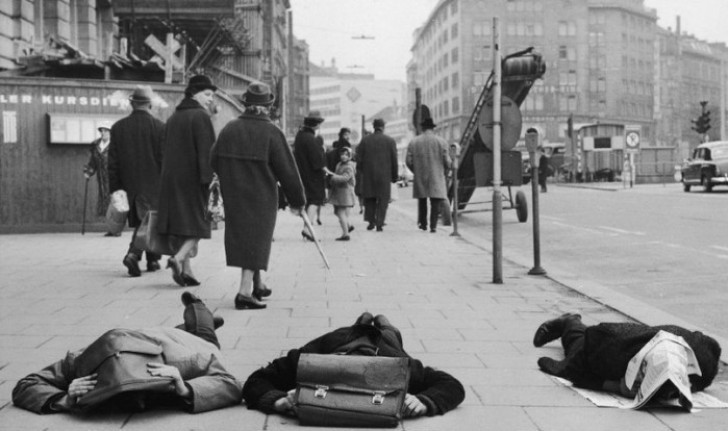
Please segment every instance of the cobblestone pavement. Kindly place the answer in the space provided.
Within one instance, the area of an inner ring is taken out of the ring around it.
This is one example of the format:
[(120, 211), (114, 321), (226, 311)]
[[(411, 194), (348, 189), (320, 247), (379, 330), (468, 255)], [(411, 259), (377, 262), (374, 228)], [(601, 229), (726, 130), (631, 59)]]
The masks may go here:
[[(324, 208), (319, 232), (332, 269), (327, 272), (313, 244), (301, 241), (301, 220), (281, 211), (269, 271), (263, 278), (273, 290), (266, 310), (238, 311), (232, 307), (240, 270), (225, 267), (222, 227), (214, 232), (212, 240), (201, 242), (193, 267), (203, 285), (190, 289), (227, 322), (218, 332), (228, 369), (242, 380), (273, 358), (333, 328), (351, 324), (362, 311), (386, 314), (402, 331), (407, 351), (428, 365), (451, 372), (466, 385), (466, 399), (460, 407), (444, 416), (403, 421), (400, 430), (497, 430), (538, 431), (596, 430), (687, 431), (723, 429), (726, 410), (705, 410), (691, 415), (664, 410), (648, 412), (598, 408), (538, 370), (536, 361), (539, 356), (561, 356), (561, 350), (555, 343), (539, 350), (530, 345), (535, 328), (543, 321), (567, 311), (579, 311), (588, 325), (604, 321), (627, 321), (631, 318), (610, 306), (604, 297), (596, 301), (550, 278), (527, 276), (527, 267), (515, 260), (503, 260), (504, 284), (491, 284), (492, 257), (485, 247), (449, 235), (451, 229), (442, 227), (434, 234), (416, 229), (412, 201), (404, 200), (393, 203), (384, 232), (367, 231), (359, 215), (354, 216), (356, 229), (350, 242), (333, 241), (340, 231), (330, 207)], [(246, 409), (244, 405), (197, 415), (168, 411), (106, 416), (36, 415), (11, 406), (11, 391), (18, 379), (61, 358), (67, 351), (82, 347), (111, 327), (171, 326), (180, 322), (182, 308), (179, 298), (183, 289), (174, 284), (168, 271), (145, 273), (139, 278), (129, 278), (121, 262), (131, 235), (128, 230), (119, 238), (108, 238), (99, 233), (11, 235), (0, 236), (0, 430), (270, 430), (297, 428), (297, 421)], [(712, 390), (723, 395), (726, 380), (721, 372)]]

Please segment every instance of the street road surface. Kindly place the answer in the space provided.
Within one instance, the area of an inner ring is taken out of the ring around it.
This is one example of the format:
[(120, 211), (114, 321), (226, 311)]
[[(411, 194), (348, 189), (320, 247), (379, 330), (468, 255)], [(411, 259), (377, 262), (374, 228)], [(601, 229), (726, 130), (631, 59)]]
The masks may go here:
[[(693, 192), (684, 194), (680, 184), (654, 185), (637, 185), (632, 189), (623, 189), (620, 184), (611, 183), (612, 191), (549, 185), (549, 192), (540, 195), (541, 213), (541, 266), (545, 269), (566, 271), (642, 301), (723, 337), (728, 336), (728, 205), (728, 188), (716, 188), (713, 193)], [(503, 254), (506, 259), (510, 256), (527, 256), (533, 263), (532, 208), (530, 184), (520, 188), (529, 199), (529, 219), (527, 223), (518, 223), (514, 209), (503, 212)], [(464, 212), (459, 219), (461, 233), (473, 241), (492, 243), (492, 212)], [(493, 190), (484, 188), (477, 190), (471, 201), (489, 201)], [(492, 203), (468, 206), (466, 210), (491, 210)]]

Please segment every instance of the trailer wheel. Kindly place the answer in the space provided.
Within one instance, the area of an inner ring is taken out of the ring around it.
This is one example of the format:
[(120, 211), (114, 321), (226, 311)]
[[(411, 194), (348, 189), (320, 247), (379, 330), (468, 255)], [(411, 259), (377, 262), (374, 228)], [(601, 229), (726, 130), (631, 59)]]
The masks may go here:
[(516, 192), (516, 200), (515, 205), (517, 216), (519, 222), (524, 223), (528, 220), (528, 206), (525, 194), (521, 191)]

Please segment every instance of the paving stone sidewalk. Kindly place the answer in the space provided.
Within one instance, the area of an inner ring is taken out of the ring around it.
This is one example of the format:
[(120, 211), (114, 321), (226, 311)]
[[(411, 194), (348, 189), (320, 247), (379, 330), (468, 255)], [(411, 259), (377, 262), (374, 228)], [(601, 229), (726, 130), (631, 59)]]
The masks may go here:
[[(242, 380), (268, 361), (331, 329), (351, 324), (362, 311), (385, 314), (402, 331), (407, 351), (428, 365), (446, 370), (461, 380), (467, 389), (464, 405), (444, 416), (403, 421), (399, 430), (497, 430), (538, 431), (597, 430), (686, 431), (722, 429), (728, 416), (725, 410), (706, 410), (691, 415), (669, 411), (628, 411), (598, 408), (537, 370), (537, 357), (561, 355), (556, 344), (538, 350), (530, 344), (535, 328), (543, 321), (567, 311), (579, 311), (587, 324), (630, 318), (550, 279), (525, 275), (528, 269), (504, 260), (504, 284), (491, 284), (492, 255), (466, 240), (449, 236), (447, 227), (431, 233), (418, 230), (408, 206), (395, 201), (383, 232), (367, 231), (358, 213), (353, 216), (356, 228), (349, 242), (333, 241), (341, 232), (329, 206), (324, 208), (318, 232), (332, 268), (327, 272), (313, 244), (302, 240), (300, 219), (280, 211), (269, 272), (263, 278), (273, 290), (266, 310), (236, 310), (232, 307), (239, 276), (238, 269), (226, 268), (222, 229), (213, 232), (213, 240), (201, 242), (193, 267), (203, 285), (188, 289), (202, 298), (213, 311), (226, 319), (218, 333), (228, 369)], [(108, 416), (35, 415), (11, 406), (11, 391), (18, 379), (61, 358), (67, 351), (85, 346), (106, 330), (115, 327), (171, 326), (181, 322), (180, 294), (185, 290), (174, 284), (168, 270), (129, 279), (121, 262), (131, 236), (128, 230), (120, 238), (108, 238), (99, 233), (16, 235), (0, 235), (0, 430), (266, 430), (298, 428), (297, 421), (246, 409), (244, 405), (197, 415), (168, 411)]]

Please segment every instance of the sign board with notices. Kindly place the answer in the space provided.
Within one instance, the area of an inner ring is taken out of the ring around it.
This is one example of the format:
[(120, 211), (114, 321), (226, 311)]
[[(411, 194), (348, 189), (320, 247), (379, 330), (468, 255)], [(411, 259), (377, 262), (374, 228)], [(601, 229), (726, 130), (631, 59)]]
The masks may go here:
[(63, 144), (86, 145), (100, 137), (98, 127), (102, 125), (109, 126), (121, 118), (106, 115), (55, 113), (47, 113), (48, 122), (49, 138), (48, 144)]

